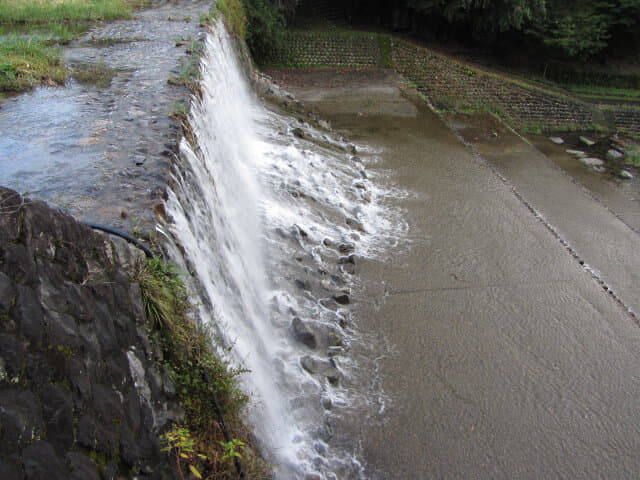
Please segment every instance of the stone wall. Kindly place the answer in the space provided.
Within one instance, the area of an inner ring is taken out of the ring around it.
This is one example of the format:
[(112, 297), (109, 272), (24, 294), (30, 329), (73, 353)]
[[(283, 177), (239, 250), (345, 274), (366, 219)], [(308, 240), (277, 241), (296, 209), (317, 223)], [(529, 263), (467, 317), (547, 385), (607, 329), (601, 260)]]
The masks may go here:
[[(467, 110), (488, 109), (497, 113), (513, 126), (520, 129), (542, 130), (546, 129), (557, 130), (569, 129), (588, 130), (599, 124), (606, 127), (614, 127), (634, 135), (640, 135), (640, 108), (609, 106), (606, 113), (600, 107), (521, 81), (475, 69), (398, 38), (391, 38), (391, 60), (395, 69), (416, 85), (419, 91), (438, 109), (463, 111)], [(301, 66), (379, 67), (386, 61), (380, 48), (382, 35), (353, 32), (290, 32), (286, 51), (277, 63), (286, 65)]]
[(167, 458), (160, 450), (157, 432), (168, 420), (181, 420), (181, 410), (172, 399), (172, 380), (151, 360), (154, 355), (147, 336), (139, 286), (130, 281), (129, 271), (141, 254), (120, 239), (112, 240), (39, 201), (30, 201), (7, 189), (0, 188), (0, 479), (59, 479), (172, 478), (173, 474)]
[(492, 110), (497, 111), (516, 127), (532, 127), (544, 125), (549, 128), (587, 128), (593, 124), (593, 108), (586, 104), (574, 101), (559, 95), (554, 95), (540, 89), (509, 81), (504, 78), (476, 70), (401, 40), (393, 39), (393, 60), (397, 70), (417, 85), (419, 89), (436, 108), (462, 108), (466, 106), (470, 108), (486, 106)]
[(289, 32), (286, 44), (286, 49), (278, 63), (299, 66), (329, 66), (352, 67), (375, 67), (381, 64), (381, 55), (379, 38), (377, 34), (357, 34), (352, 35), (339, 33), (333, 34), (306, 32)]

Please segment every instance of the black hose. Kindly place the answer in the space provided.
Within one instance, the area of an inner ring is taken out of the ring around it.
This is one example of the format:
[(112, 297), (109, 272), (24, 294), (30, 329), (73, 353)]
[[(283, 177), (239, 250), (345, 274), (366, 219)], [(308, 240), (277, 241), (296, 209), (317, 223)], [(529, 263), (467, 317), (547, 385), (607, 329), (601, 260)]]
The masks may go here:
[[(117, 229), (89, 222), (84, 222), (88, 227), (121, 237), (130, 243), (143, 250), (146, 256), (151, 259), (155, 257), (155, 254), (145, 245), (137, 239), (128, 234)], [(212, 387), (211, 391), (213, 403), (223, 432), (224, 437), (226, 442), (231, 442), (233, 439), (227, 426), (223, 416), (222, 410), (215, 392)], [(240, 478), (246, 480), (246, 476), (239, 458), (234, 456), (234, 462)], [(211, 380), (206, 370), (202, 369), (202, 373), (205, 381), (207, 384), (212, 385)]]
[[(226, 442), (232, 442), (233, 439), (228, 428), (224, 419), (220, 405), (214, 390), (212, 389), (212, 397), (215, 409), (217, 414), (219, 418), (220, 424), (222, 428), (224, 437)], [(234, 462), (240, 478), (245, 480), (246, 476), (239, 458), (234, 456)], [(202, 374), (205, 381), (208, 385), (213, 385), (207, 371), (202, 368)]]
[(109, 227), (97, 224), (90, 222), (83, 222), (88, 226), (94, 229), (104, 231), (104, 232), (118, 236), (124, 239), (128, 242), (143, 250), (147, 258), (154, 258), (155, 254), (145, 245), (142, 242), (126, 233), (116, 229)]

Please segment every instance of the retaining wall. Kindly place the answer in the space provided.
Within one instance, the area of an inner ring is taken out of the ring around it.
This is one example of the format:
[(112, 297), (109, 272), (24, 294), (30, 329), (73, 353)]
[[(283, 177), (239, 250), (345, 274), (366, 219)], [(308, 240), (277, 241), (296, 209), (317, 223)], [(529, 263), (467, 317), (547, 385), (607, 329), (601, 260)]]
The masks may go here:
[(288, 36), (285, 52), (280, 60), (283, 63), (299, 66), (328, 66), (361, 67), (378, 67), (381, 62), (381, 54), (379, 40), (379, 36), (375, 34), (352, 35), (298, 32), (290, 32)]
[[(391, 38), (391, 58), (394, 68), (417, 86), (418, 90), (438, 109), (463, 111), (486, 108), (497, 113), (513, 126), (519, 129), (580, 129), (589, 130), (608, 119), (609, 125), (634, 135), (640, 135), (640, 109), (629, 107), (608, 107), (606, 114), (597, 106), (498, 75), (477, 70), (401, 39)], [(278, 63), (295, 66), (383, 67), (383, 53), (380, 46), (382, 36), (377, 34), (331, 32), (290, 32), (286, 50)]]

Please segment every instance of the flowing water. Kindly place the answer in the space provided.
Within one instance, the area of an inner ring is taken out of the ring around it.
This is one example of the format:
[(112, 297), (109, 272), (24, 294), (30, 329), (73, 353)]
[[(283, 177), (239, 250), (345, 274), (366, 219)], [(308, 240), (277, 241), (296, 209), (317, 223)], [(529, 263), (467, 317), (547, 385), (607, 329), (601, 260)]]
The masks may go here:
[(385, 397), (374, 378), (356, 379), (357, 372), (375, 372), (374, 355), (348, 356), (351, 343), (369, 346), (371, 352), (380, 351), (379, 341), (360, 334), (348, 310), (356, 262), (394, 244), (402, 227), (396, 213), (379, 207), (381, 198), (399, 193), (381, 189), (366, 173), (366, 164), (377, 161), (376, 153), (332, 137), (329, 132), (265, 108), (250, 89), (233, 45), (221, 24), (216, 26), (206, 40), (206, 52), (202, 65), (202, 99), (194, 99), (190, 118), (196, 145), (183, 141), (166, 205), (169, 221), (165, 229), (182, 248), (174, 248), (173, 258), (194, 274), (201, 296), (200, 313), (203, 320), (213, 326), (221, 342), (221, 351), (229, 347), (232, 361), (250, 371), (242, 376), (246, 390), (252, 394), (251, 422), (255, 425), (257, 436), (275, 466), (278, 478), (300, 478), (312, 471), (326, 478), (361, 478), (363, 470), (355, 449), (336, 427), (336, 417), (354, 409), (361, 415), (384, 409)]

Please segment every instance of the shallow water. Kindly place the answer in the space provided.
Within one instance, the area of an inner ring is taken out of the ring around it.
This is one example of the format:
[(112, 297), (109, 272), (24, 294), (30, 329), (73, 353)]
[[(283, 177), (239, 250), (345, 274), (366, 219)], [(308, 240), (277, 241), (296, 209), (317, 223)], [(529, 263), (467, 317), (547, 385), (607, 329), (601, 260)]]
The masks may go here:
[[(312, 73), (288, 74), (287, 87), (302, 100), (313, 99), (313, 106), (338, 129), (380, 150), (381, 162), (369, 170), (393, 171), (392, 185), (409, 193), (405, 197), (387, 198), (382, 205), (403, 210), (408, 227), (406, 247), (389, 251), (387, 256), (363, 260), (359, 269), (360, 284), (352, 310), (360, 332), (378, 335), (387, 346), (376, 364), (377, 382), (389, 400), (384, 409), (366, 421), (357, 414), (340, 418), (359, 446), (367, 478), (634, 478), (640, 470), (640, 461), (635, 453), (640, 437), (637, 393), (639, 386), (640, 328), (622, 305), (612, 298), (548, 227), (547, 220), (534, 214), (528, 204), (483, 160), (473, 156), (438, 117), (417, 102), (418, 112), (414, 118), (372, 112), (332, 113), (333, 89), (315, 76), (310, 87)], [(591, 207), (595, 228), (617, 219), (594, 201)], [(348, 83), (364, 92), (376, 75), (368, 73)], [(610, 215), (607, 223), (599, 222), (600, 215)], [(355, 347), (350, 351), (355, 357), (363, 353)], [(553, 226), (562, 233), (562, 223)]]

